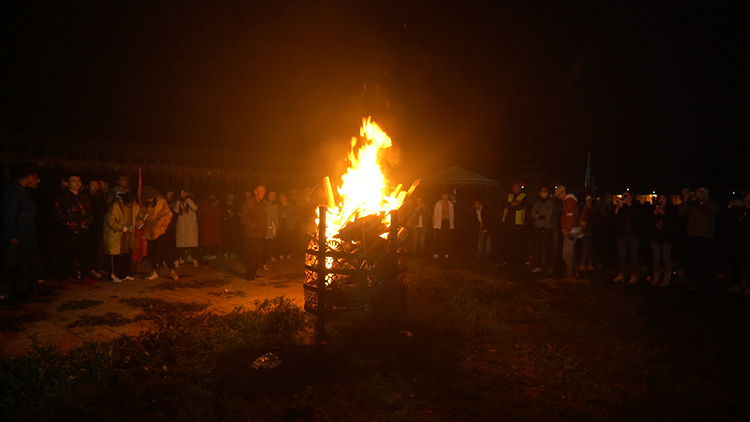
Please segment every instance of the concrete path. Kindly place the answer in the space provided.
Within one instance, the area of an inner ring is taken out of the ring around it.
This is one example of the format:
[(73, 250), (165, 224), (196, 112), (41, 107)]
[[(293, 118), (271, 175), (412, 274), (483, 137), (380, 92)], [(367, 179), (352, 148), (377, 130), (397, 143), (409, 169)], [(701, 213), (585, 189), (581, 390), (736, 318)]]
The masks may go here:
[[(58, 283), (50, 281), (51, 295), (42, 297), (38, 301), (15, 304), (0, 305), (0, 354), (21, 355), (28, 353), (33, 338), (42, 343), (53, 343), (66, 352), (85, 341), (105, 341), (121, 335), (135, 335), (148, 328), (149, 321), (132, 322), (118, 327), (99, 326), (68, 327), (83, 315), (102, 316), (110, 312), (132, 319), (143, 310), (120, 302), (124, 298), (150, 298), (173, 302), (209, 304), (207, 310), (219, 314), (229, 313), (240, 306), (253, 310), (255, 301), (285, 296), (303, 307), (303, 291), (302, 284), (304, 273), (302, 258), (291, 260), (283, 260), (269, 264), (269, 270), (260, 272), (266, 279), (249, 282), (243, 279), (244, 267), (234, 259), (219, 259), (202, 263), (199, 267), (184, 264), (177, 269), (180, 278), (177, 283), (171, 283), (167, 268), (160, 268), (160, 278), (152, 281), (145, 280), (145, 276), (150, 272), (150, 265), (142, 262), (140, 270), (135, 273), (136, 280), (117, 283), (104, 281), (95, 286), (72, 284), (68, 290), (56, 289)], [(61, 306), (70, 301), (82, 300), (102, 301), (102, 303), (82, 309), (59, 310)], [(207, 287), (192, 287), (199, 282)]]

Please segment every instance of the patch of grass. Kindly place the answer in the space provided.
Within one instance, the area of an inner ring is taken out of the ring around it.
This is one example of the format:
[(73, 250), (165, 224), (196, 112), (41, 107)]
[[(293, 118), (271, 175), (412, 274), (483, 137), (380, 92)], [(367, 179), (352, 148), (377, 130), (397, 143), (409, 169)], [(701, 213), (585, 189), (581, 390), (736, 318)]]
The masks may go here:
[(43, 320), (49, 317), (48, 313), (44, 311), (37, 311), (18, 315), (6, 315), (0, 316), (0, 331), (20, 331), (20, 326), (25, 323)]
[(112, 327), (125, 325), (133, 321), (122, 316), (121, 314), (113, 312), (108, 312), (105, 314), (100, 316), (90, 315), (83, 315), (67, 326), (68, 328), (79, 327), (102, 326), (108, 326)]
[(92, 307), (97, 306), (104, 302), (100, 300), (96, 300), (83, 299), (79, 300), (71, 300), (67, 301), (57, 308), (59, 312), (71, 310), (84, 309)]
[(247, 293), (243, 291), (239, 290), (233, 291), (226, 290), (222, 292), (209, 292), (208, 294), (212, 296), (216, 296), (225, 298), (238, 297), (246, 297)]
[(169, 315), (176, 314), (200, 312), (208, 308), (211, 304), (205, 303), (205, 304), (177, 302), (169, 302), (161, 299), (157, 299), (146, 297), (121, 298), (119, 302), (124, 303), (130, 306), (143, 309), (144, 313), (138, 315), (135, 320), (148, 319), (164, 318)]
[[(29, 356), (0, 359), (0, 391), (4, 392), (0, 402), (0, 420), (138, 420), (151, 419), (157, 414), (161, 420), (246, 420), (253, 411), (250, 401), (263, 405), (265, 399), (247, 398), (226, 398), (216, 386), (226, 384), (215, 376), (217, 357), (223, 353), (240, 348), (250, 348), (243, 356), (255, 357), (267, 351), (299, 347), (309, 333), (310, 320), (307, 314), (284, 297), (256, 303), (254, 310), (237, 309), (227, 316), (204, 313), (194, 315), (179, 308), (161, 308), (159, 302), (151, 300), (130, 301), (132, 305), (151, 306), (164, 312), (155, 323), (155, 328), (136, 337), (122, 337), (105, 343), (87, 343), (74, 349), (66, 355), (53, 346), (35, 344)], [(236, 369), (229, 375), (236, 379)]]
[(145, 291), (168, 290), (173, 290), (179, 288), (195, 288), (218, 287), (230, 284), (231, 280), (227, 279), (216, 278), (214, 279), (202, 279), (195, 282), (187, 282), (179, 280), (175, 281), (166, 281), (145, 289)]

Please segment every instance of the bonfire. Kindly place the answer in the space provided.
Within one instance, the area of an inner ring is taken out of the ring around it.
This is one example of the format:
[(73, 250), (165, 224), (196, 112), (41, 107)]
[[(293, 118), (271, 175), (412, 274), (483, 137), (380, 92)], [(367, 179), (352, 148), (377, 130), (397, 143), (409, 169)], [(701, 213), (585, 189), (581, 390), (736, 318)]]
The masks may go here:
[(316, 315), (329, 314), (334, 311), (368, 311), (372, 309), (376, 297), (382, 297), (384, 292), (401, 291), (403, 286), (401, 277), (403, 265), (398, 254), (397, 229), (397, 211), (415, 187), (416, 183), (407, 191), (402, 190), (402, 185), (391, 186), (383, 172), (381, 165), (385, 156), (392, 147), (392, 139), (374, 122), (368, 118), (363, 119), (359, 137), (352, 137), (348, 159), (348, 168), (341, 178), (341, 184), (336, 190), (336, 201), (328, 177), (323, 183), (327, 198), (328, 206), (322, 207), (317, 222), (318, 234), (311, 239), (306, 257), (305, 298), (305, 308)]

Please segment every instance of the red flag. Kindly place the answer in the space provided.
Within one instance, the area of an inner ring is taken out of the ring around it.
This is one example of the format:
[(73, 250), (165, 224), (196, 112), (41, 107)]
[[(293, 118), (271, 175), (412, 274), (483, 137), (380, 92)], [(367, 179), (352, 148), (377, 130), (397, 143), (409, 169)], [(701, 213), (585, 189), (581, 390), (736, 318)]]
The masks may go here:
[[(136, 228), (134, 233), (135, 237), (135, 241), (136, 247), (131, 256), (132, 262), (137, 262), (147, 255), (147, 242), (143, 235), (141, 228)], [(139, 168), (138, 191), (138, 197), (140, 201), (142, 193), (142, 173), (141, 168)]]

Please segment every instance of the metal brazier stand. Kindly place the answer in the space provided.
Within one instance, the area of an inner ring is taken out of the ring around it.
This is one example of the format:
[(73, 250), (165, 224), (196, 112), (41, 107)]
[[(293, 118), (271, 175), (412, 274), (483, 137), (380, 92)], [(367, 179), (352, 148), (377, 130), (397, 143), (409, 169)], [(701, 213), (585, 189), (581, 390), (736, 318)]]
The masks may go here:
[(386, 238), (375, 236), (376, 240), (367, 242), (364, 229), (359, 241), (348, 241), (326, 237), (326, 207), (319, 207), (319, 224), (317, 237), (312, 238), (306, 251), (304, 289), (304, 309), (316, 316), (315, 337), (316, 344), (322, 342), (327, 320), (346, 315), (361, 320), (367, 319), (390, 320), (406, 312), (405, 262), (398, 250), (398, 224), (397, 211), (391, 211), (391, 222)]

